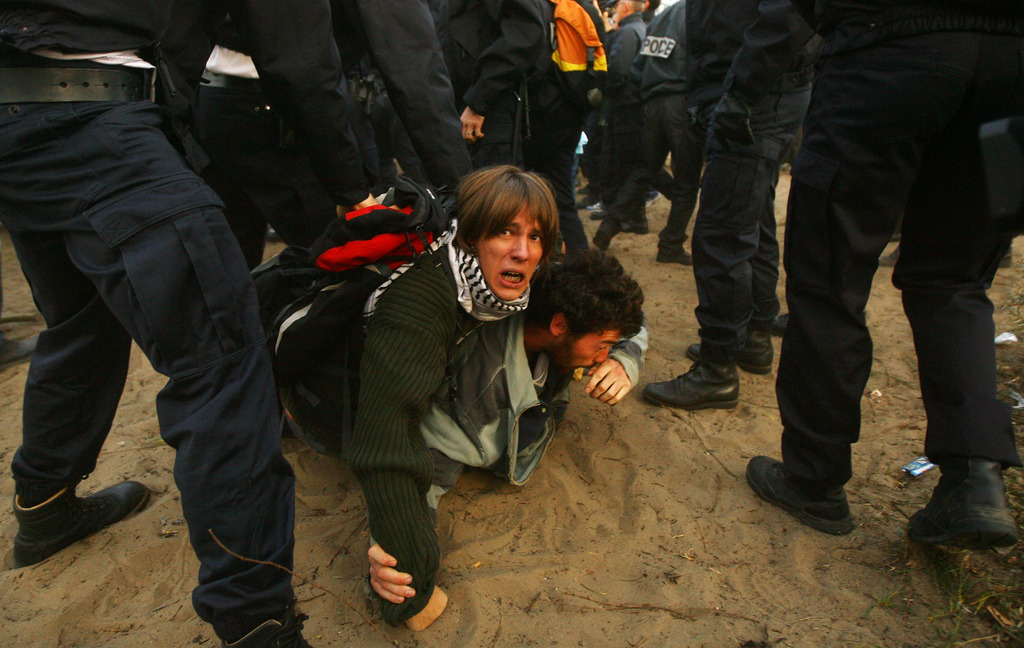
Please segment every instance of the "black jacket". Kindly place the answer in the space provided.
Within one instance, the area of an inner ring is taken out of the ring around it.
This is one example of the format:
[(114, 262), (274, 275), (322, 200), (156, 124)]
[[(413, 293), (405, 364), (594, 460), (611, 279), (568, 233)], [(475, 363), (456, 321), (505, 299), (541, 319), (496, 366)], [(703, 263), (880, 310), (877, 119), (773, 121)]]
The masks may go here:
[(973, 31), (1019, 35), (1024, 33), (1024, 2), (1015, 0), (793, 0), (809, 23), (827, 37), (822, 55), (848, 50), (889, 38), (939, 31)]
[(444, 56), (455, 92), (456, 102), (468, 106), (483, 116), (502, 94), (517, 91), (523, 79), (539, 70), (547, 48), (545, 26), (538, 0), (452, 0), (449, 9), (448, 32)]
[(687, 88), (686, 26), (685, 21), (685, 1), (669, 6), (648, 25), (643, 47), (633, 63), (631, 73), (634, 78), (639, 80), (641, 97), (644, 102), (659, 95), (685, 93)]
[(617, 30), (612, 33), (610, 48), (608, 54), (608, 78), (606, 95), (612, 108), (641, 103), (639, 83), (630, 74), (630, 69), (644, 42), (647, 27), (640, 12), (629, 15), (621, 21)]
[(714, 104), (726, 91), (752, 105), (767, 95), (810, 82), (812, 66), (820, 46), (820, 41), (789, 0), (687, 0), (686, 6), (689, 104), (696, 107)]
[[(453, 94), (428, 6), (424, 0), (392, 0), (367, 7), (365, 0), (330, 0), (335, 36), (346, 72), (369, 56), (381, 76), (393, 106), (407, 132), (432, 185), (454, 187), (460, 177), (471, 170), (471, 163), (463, 140)], [(216, 43), (248, 54), (252, 48), (231, 28), (218, 34)]]
[(228, 11), (254, 48), (252, 54), (265, 89), (288, 121), (295, 125), (313, 160), (319, 179), (339, 204), (348, 205), (364, 200), (369, 193), (358, 153), (345, 135), (347, 122), (339, 58), (333, 38), (328, 0), (286, 3), (273, 0), (31, 0), (0, 0), (0, 43), (28, 52), (44, 47), (69, 52), (104, 52), (135, 50), (159, 69), (158, 101), (168, 108), (177, 124), (191, 123), (191, 106), (212, 46), (211, 39)]

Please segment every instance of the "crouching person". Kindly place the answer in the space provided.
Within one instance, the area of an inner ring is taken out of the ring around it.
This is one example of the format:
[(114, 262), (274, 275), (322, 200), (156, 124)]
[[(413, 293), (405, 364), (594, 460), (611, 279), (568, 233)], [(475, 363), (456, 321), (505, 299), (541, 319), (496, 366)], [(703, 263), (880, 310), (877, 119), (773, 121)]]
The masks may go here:
[[(444, 332), (429, 331), (425, 324), (442, 319), (424, 303), (388, 290), (380, 307), (392, 296), (390, 311), (416, 312), (408, 317), (423, 322), (419, 331), (381, 312), (371, 321), (361, 370), (362, 382), (351, 462), (366, 495), (373, 541), (369, 552), (371, 588), (383, 599), (384, 619), (421, 631), (444, 611), (448, 598), (435, 583), (441, 557), (435, 532), (436, 508), (441, 495), (454, 485), (464, 466), (492, 469), (515, 485), (523, 484), (533, 472), (552, 439), (558, 417), (564, 411), (573, 374), (582, 367), (587, 374), (584, 392), (612, 406), (621, 400), (638, 381), (647, 341), (640, 288), (614, 258), (592, 250), (541, 266), (529, 292), (528, 307), (499, 320), (479, 322), (451, 302), (456, 288), (445, 287), (446, 317), (452, 320)], [(479, 288), (493, 290), (485, 261), (488, 238), (476, 246), (488, 285)], [(391, 345), (396, 336), (409, 339), (401, 349)], [(454, 343), (454, 352), (443, 351)]]

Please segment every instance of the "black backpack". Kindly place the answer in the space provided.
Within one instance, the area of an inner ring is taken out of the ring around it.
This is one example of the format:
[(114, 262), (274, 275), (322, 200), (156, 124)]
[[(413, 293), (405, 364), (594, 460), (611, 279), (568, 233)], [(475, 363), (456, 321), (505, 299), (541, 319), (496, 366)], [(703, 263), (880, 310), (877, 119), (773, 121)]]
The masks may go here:
[(290, 385), (342, 343), (350, 340), (363, 326), (363, 308), (369, 296), (399, 267), (419, 255), (432, 251), (450, 224), (453, 201), (448, 195), (443, 199), (403, 175), (380, 206), (350, 213), (347, 218), (334, 220), (310, 249), (290, 245), (278, 255), (253, 270), (252, 275), (258, 294), (261, 318), (279, 387)]

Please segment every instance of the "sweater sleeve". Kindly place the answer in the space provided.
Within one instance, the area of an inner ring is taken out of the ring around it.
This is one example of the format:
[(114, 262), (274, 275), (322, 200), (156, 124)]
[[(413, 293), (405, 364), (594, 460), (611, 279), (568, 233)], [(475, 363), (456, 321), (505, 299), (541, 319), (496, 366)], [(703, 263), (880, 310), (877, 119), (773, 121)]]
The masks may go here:
[(384, 550), (396, 558), (398, 570), (411, 574), (417, 595), (400, 604), (382, 602), (383, 619), (394, 626), (419, 612), (430, 599), (440, 562), (440, 553), (427, 498), (432, 481), (432, 459), (417, 426), (432, 396), (444, 378), (449, 348), (457, 336), (458, 319), (453, 287), (445, 273), (428, 260), (407, 272), (386, 292), (369, 323), (362, 362), (358, 412), (353, 433), (351, 465), (361, 484), (368, 509), (371, 534)]
[(649, 332), (646, 317), (639, 332), (630, 337), (620, 339), (614, 346), (608, 357), (619, 362), (625, 370), (631, 382), (634, 386), (638, 385), (644, 365), (645, 355), (648, 348)]

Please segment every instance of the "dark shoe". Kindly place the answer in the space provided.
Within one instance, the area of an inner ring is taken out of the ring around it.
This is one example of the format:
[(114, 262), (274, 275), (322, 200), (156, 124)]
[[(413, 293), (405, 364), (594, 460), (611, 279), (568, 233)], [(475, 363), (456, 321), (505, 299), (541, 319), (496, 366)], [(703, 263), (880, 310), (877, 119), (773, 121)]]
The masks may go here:
[(689, 253), (682, 249), (676, 250), (658, 250), (656, 258), (656, 262), (663, 263), (678, 263), (687, 266), (692, 266), (692, 257)]
[(770, 324), (769, 327), (770, 334), (780, 337), (784, 335), (787, 325), (788, 325), (789, 313), (782, 313), (774, 318)]
[(830, 489), (813, 489), (811, 485), (800, 482), (792, 476), (781, 462), (766, 456), (756, 456), (749, 461), (746, 473), (747, 482), (758, 497), (796, 516), (800, 522), (816, 530), (833, 535), (842, 535), (852, 532), (854, 526), (845, 492), (842, 487)]
[(14, 543), (14, 567), (23, 567), (37, 563), (66, 547), (142, 509), (149, 500), (149, 491), (144, 485), (133, 481), (126, 481), (83, 498), (76, 497), (73, 488), (65, 488), (45, 502), (30, 508), (21, 508), (15, 495), (13, 508), (19, 527)]
[(936, 545), (953, 545), (976, 549), (1012, 546), (1017, 542), (1017, 531), (1007, 498), (1000, 463), (980, 458), (957, 458), (940, 462), (942, 474), (927, 506), (913, 515), (909, 521), (908, 536), (915, 542)]
[(30, 360), (37, 344), (38, 336), (33, 336), (23, 340), (14, 341), (4, 340), (0, 346), (0, 370), (26, 362)]
[(879, 259), (879, 266), (886, 267), (893, 267), (898, 260), (900, 252), (900, 248), (897, 246), (890, 254), (881, 256)]
[[(761, 375), (770, 373), (772, 369), (773, 349), (769, 333), (766, 328), (757, 330), (750, 328), (744, 346), (737, 355), (737, 366), (747, 372)], [(690, 344), (686, 352), (687, 357), (697, 362), (702, 360), (699, 343)]]
[(613, 237), (621, 231), (621, 225), (613, 219), (609, 219), (604, 221), (595, 233), (592, 242), (596, 248), (603, 251), (607, 250)]
[(658, 405), (674, 407), (690, 410), (710, 408), (721, 409), (731, 409), (738, 405), (739, 383), (735, 365), (719, 365), (706, 362), (699, 362), (694, 364), (687, 373), (679, 376), (673, 380), (651, 383), (645, 386), (643, 394), (648, 401)]
[(222, 647), (239, 648), (313, 648), (302, 636), (303, 623), (309, 616), (300, 613), (296, 614), (294, 609), (295, 605), (294, 600), (279, 619), (266, 621), (240, 639), (231, 643), (223, 642)]
[(595, 221), (603, 221), (609, 217), (609, 213), (602, 207), (595, 210), (591, 210), (590, 220)]

